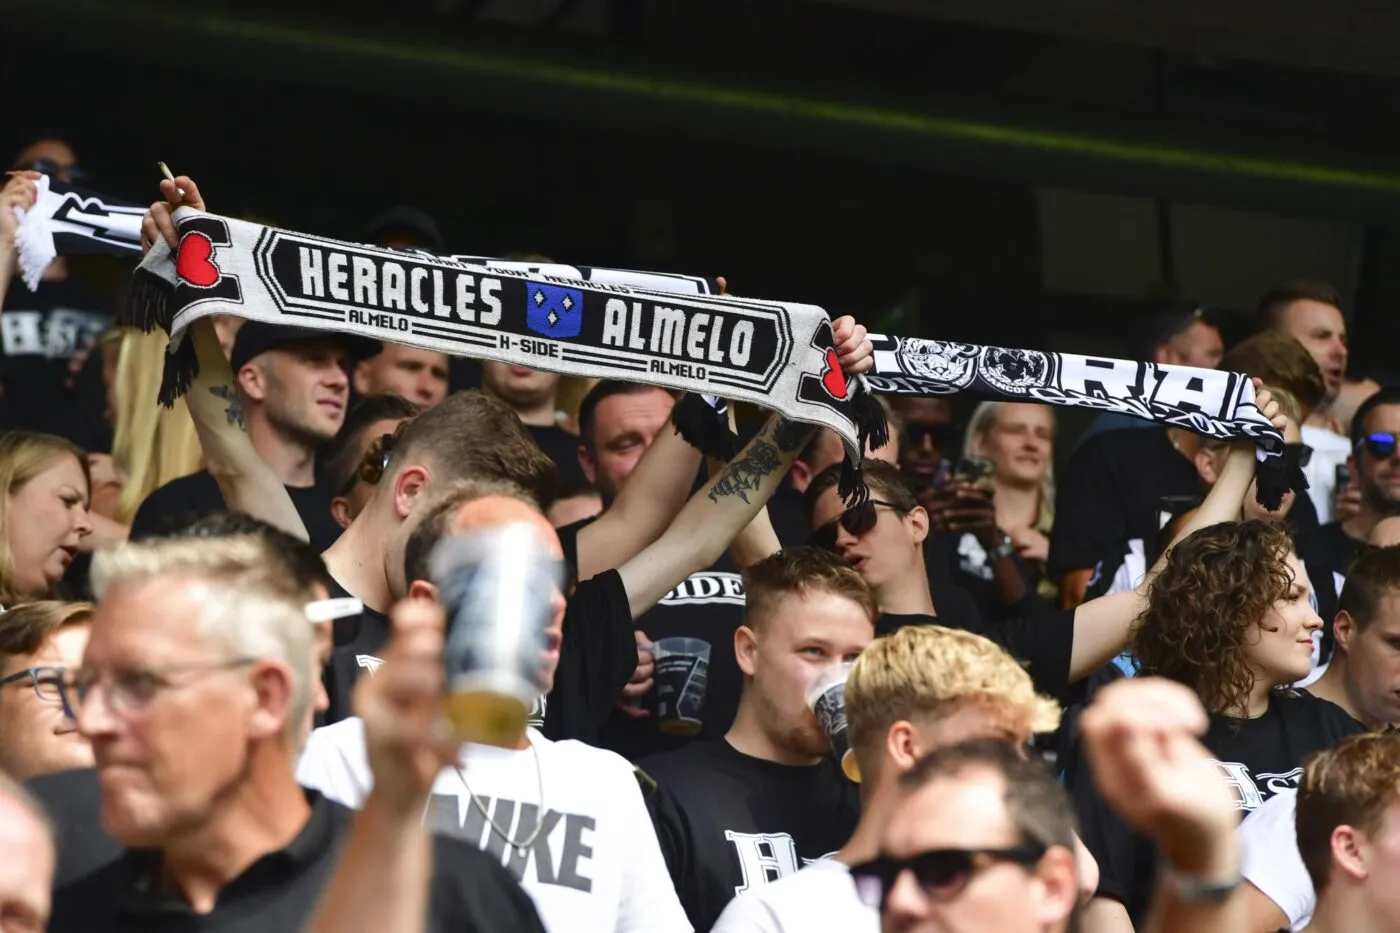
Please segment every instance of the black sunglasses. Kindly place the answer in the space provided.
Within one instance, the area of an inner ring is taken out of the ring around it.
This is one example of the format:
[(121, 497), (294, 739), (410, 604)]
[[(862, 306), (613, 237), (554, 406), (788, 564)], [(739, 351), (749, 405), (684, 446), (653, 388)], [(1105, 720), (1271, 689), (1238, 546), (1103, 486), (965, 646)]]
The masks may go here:
[(870, 531), (878, 521), (877, 507), (885, 507), (902, 514), (903, 510), (889, 502), (873, 499), (868, 499), (863, 502), (844, 511), (836, 518), (813, 530), (808, 539), (809, 546), (826, 550), (835, 550), (838, 524), (853, 536), (860, 536)]
[(905, 859), (878, 858), (852, 867), (851, 872), (861, 901), (869, 907), (882, 910), (891, 890), (898, 879), (906, 871), (912, 872), (921, 890), (930, 900), (946, 903), (956, 898), (966, 887), (973, 876), (996, 862), (1011, 862), (1030, 868), (1037, 864), (1046, 852), (1043, 848), (1029, 847), (983, 849), (940, 849), (927, 851)]
[(1397, 434), (1388, 432), (1373, 432), (1364, 436), (1358, 444), (1358, 448), (1363, 446), (1375, 458), (1389, 458), (1395, 454), (1397, 447)]
[(47, 158), (38, 158), (18, 168), (36, 171), (54, 178), (65, 174), (70, 184), (81, 184), (87, 181), (90, 177), (89, 173), (79, 168), (76, 164), (70, 165), (65, 165)]
[(921, 444), (924, 438), (929, 438), (934, 448), (940, 451), (949, 451), (955, 447), (961, 432), (957, 425), (949, 423), (938, 423), (906, 422), (902, 428), (902, 442), (906, 447), (915, 448)]

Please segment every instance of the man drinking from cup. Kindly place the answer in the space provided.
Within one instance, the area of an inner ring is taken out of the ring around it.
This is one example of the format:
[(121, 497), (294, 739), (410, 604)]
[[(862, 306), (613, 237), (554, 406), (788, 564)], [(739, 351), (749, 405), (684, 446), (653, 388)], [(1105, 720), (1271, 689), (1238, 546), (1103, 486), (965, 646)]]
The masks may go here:
[(876, 606), (869, 589), (854, 570), (833, 553), (807, 548), (789, 548), (745, 568), (747, 600), (744, 623), (735, 634), (734, 653), (745, 680), (735, 721), (723, 739), (695, 742), (682, 749), (644, 759), (639, 767), (657, 781), (658, 789), (650, 798), (656, 828), (683, 903), (697, 931), (708, 931), (735, 892), (760, 888), (834, 851), (848, 838), (859, 817), (859, 790), (842, 773), (832, 753), (831, 743), (807, 700), (812, 688), (856, 658), (873, 637)]

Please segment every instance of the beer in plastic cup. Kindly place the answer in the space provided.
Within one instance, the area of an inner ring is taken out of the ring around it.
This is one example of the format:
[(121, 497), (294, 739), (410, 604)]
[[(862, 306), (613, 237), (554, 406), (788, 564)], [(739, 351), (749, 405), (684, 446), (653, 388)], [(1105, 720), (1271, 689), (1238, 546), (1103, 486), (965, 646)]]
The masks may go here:
[(849, 668), (844, 666), (820, 676), (808, 692), (807, 702), (831, 745), (833, 753), (839, 761), (843, 772), (851, 781), (859, 783), (860, 777), (859, 770), (849, 743), (849, 730), (844, 701), (844, 689)]
[(532, 525), (511, 523), (455, 535), (439, 543), (430, 560), (430, 574), (447, 617), (444, 661), (446, 669), (448, 717), (462, 741), (513, 748), (525, 728), (530, 711), (538, 702), (544, 690), (545, 635), (554, 614), (553, 598), (563, 584), (562, 565), (549, 553)]
[(684, 637), (658, 639), (652, 646), (658, 726), (664, 734), (679, 736), (693, 736), (701, 730), (703, 723), (700, 714), (704, 703), (711, 646), (705, 640)]

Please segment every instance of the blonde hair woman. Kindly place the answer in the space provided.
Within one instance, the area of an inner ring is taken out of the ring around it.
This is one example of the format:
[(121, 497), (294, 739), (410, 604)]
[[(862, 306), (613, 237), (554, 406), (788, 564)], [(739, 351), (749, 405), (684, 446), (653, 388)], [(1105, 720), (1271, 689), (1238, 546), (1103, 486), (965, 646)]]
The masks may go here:
[(997, 526), (1007, 532), (1023, 560), (1042, 564), (1048, 558), (1049, 534), (1053, 523), (1055, 494), (1053, 468), (1055, 421), (1053, 411), (1046, 405), (1025, 403), (983, 402), (975, 410), (969, 422), (964, 444), (964, 454), (986, 458), (995, 467), (990, 482), (993, 489)]
[(113, 461), (124, 482), (113, 518), (128, 526), (141, 503), (154, 490), (175, 479), (200, 470), (202, 454), (194, 424), (183, 398), (168, 409), (156, 402), (169, 338), (159, 331), (148, 334), (128, 328), (121, 335), (111, 397), (114, 433)]
[(90, 485), (85, 452), (65, 439), (50, 435), (19, 431), (0, 434), (0, 486), (5, 492), (0, 507), (0, 608), (50, 595), (94, 528), (89, 515)]

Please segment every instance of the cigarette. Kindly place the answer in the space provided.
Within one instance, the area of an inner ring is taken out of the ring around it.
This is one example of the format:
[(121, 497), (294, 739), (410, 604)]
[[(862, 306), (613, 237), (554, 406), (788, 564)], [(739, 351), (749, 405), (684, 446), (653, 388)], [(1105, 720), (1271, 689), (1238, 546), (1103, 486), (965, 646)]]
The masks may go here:
[[(167, 165), (167, 164), (162, 161), (158, 161), (158, 168), (167, 180), (174, 181), (175, 177)], [(177, 187), (177, 191), (182, 197), (185, 193), (183, 189)]]

